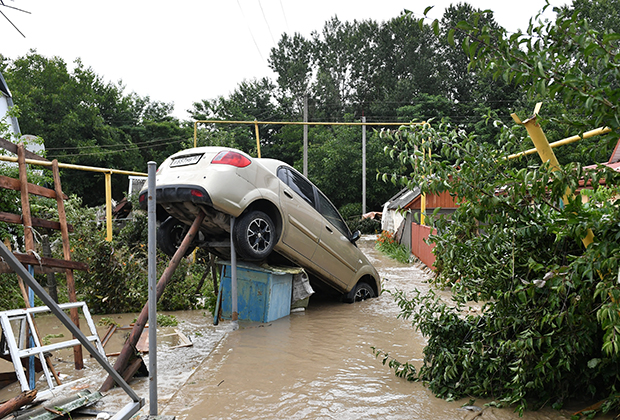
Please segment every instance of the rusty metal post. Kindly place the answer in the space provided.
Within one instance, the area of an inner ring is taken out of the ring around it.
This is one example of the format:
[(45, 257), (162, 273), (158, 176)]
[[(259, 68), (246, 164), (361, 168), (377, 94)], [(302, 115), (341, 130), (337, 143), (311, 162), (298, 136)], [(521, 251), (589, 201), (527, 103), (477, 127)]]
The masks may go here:
[(234, 242), (234, 233), (235, 217), (231, 216), (230, 220), (230, 224), (231, 256), (231, 302), (232, 306), (231, 313), (231, 319), (235, 324), (238, 319), (238, 313), (237, 286), (237, 263), (236, 252)]
[[(200, 227), (205, 217), (204, 213), (200, 211), (185, 237), (161, 277), (157, 285), (156, 296), (157, 302), (162, 294), (173, 273), (184, 256), (191, 243), (198, 233)], [(143, 331), (147, 321), (149, 311), (147, 301), (142, 310), (135, 323), (129, 338), (125, 344), (115, 363), (114, 368), (121, 375), (127, 366), (131, 357), (135, 352), (135, 347)], [(114, 383), (114, 379), (109, 375), (101, 387), (99, 392), (106, 392), (110, 390)]]

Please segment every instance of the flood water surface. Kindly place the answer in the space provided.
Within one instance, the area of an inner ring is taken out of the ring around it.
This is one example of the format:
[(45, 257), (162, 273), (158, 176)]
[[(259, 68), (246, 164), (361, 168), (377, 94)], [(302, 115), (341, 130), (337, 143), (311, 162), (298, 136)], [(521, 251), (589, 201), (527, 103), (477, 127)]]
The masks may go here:
[[(241, 323), (238, 330), (230, 332), (195, 371), (184, 385), (169, 401), (161, 413), (183, 419), (260, 419), (271, 418), (294, 419), (451, 419), (487, 418), (500, 419), (519, 418), (509, 409), (487, 408), (481, 413), (460, 408), (466, 401), (450, 403), (437, 398), (420, 383), (412, 383), (398, 377), (373, 354), (372, 347), (386, 351), (399, 360), (421, 362), (424, 339), (407, 321), (397, 318), (398, 308), (389, 294), (385, 293), (379, 298), (353, 304), (312, 300), (307, 310), (267, 324)], [(399, 264), (385, 258), (375, 251), (373, 238), (364, 238), (358, 243), (385, 279), (384, 288), (410, 291), (417, 287), (425, 290), (428, 273), (421, 267)], [(556, 410), (525, 413), (526, 419), (562, 419), (567, 418)]]
[[(180, 323), (177, 327), (159, 327), (158, 332), (158, 398), (159, 414), (175, 416), (179, 419), (481, 419), (515, 419), (520, 418), (510, 408), (500, 409), (484, 406), (485, 400), (473, 403), (483, 411), (471, 411), (460, 408), (469, 401), (447, 402), (437, 398), (422, 384), (396, 377), (393, 371), (373, 355), (373, 347), (387, 352), (398, 360), (421, 364), (424, 339), (407, 321), (397, 317), (399, 310), (390, 293), (385, 293), (378, 298), (352, 304), (348, 304), (311, 298), (308, 309), (266, 324), (240, 321), (238, 330), (229, 320), (213, 327), (213, 317), (201, 310), (174, 313)], [(387, 259), (374, 249), (374, 237), (364, 237), (358, 243), (384, 279), (384, 288), (411, 291), (416, 287), (427, 291), (429, 274), (423, 266), (401, 264)], [(53, 355), (55, 365), (72, 380), (81, 378), (82, 384), (74, 386), (73, 390), (87, 386), (96, 391), (107, 375), (86, 353), (86, 369), (77, 374), (72, 368), (70, 351)], [(115, 387), (94, 409), (116, 412), (129, 402), (123, 391)], [(570, 413), (545, 409), (535, 412), (526, 412), (523, 418), (533, 420), (570, 418)], [(141, 414), (148, 414), (149, 378), (134, 378), (130, 383), (138, 395), (148, 400)], [(193, 347), (174, 348), (174, 339), (169, 336), (176, 329), (192, 339)], [(120, 351), (125, 332), (117, 332), (106, 352)], [(115, 320), (120, 324), (129, 323), (136, 315), (119, 315)], [(53, 324), (52, 320), (42, 319), (39, 325)]]

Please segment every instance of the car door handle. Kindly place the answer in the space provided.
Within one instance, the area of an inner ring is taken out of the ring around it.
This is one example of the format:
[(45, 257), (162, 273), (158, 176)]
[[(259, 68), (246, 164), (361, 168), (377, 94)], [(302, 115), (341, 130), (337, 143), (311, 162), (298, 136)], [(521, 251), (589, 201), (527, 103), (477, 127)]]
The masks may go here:
[(291, 193), (287, 190), (284, 190), (283, 192), (287, 197), (292, 199), (293, 197)]
[(331, 233), (333, 233), (332, 229), (328, 226), (325, 226), (327, 230)]

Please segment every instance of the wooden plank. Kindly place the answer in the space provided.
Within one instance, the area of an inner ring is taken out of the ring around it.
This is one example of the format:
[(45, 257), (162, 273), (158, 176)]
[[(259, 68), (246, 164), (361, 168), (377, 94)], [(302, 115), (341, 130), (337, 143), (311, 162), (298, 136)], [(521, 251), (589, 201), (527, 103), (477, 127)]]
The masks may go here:
[(18, 261), (25, 265), (29, 264), (35, 266), (52, 267), (56, 267), (66, 269), (74, 269), (84, 271), (88, 271), (88, 265), (80, 262), (63, 260), (45, 257), (40, 257), (40, 260), (32, 255), (14, 253), (14, 254)]
[[(61, 230), (61, 226), (60, 222), (50, 221), (45, 219), (35, 218), (31, 218), (32, 226), (56, 230)], [(22, 224), (22, 216), (6, 212), (0, 212), (0, 221), (9, 223), (18, 224)], [(67, 224), (69, 232), (73, 232), (73, 225)]]
[[(59, 171), (58, 161), (55, 158), (52, 162), (52, 171), (57, 203), (57, 206), (63, 246), (63, 255), (65, 260), (70, 261), (71, 257), (69, 237), (65, 211)], [(76, 302), (77, 300), (74, 277), (72, 269), (66, 269), (66, 281), (69, 298), (69, 302)], [(76, 370), (81, 370), (83, 366), (82, 346), (78, 345), (74, 347), (74, 364)], [(79, 316), (77, 308), (72, 308), (70, 311), (71, 320), (79, 330)]]
[[(23, 143), (18, 146), (18, 159), (19, 179), (22, 213), (22, 218), (24, 237), (25, 249), (26, 253), (34, 252), (34, 237), (32, 225), (29, 199), (27, 169), (25, 162), (24, 149)], [(28, 289), (23, 283), (23, 279), (19, 276), (18, 280), (24, 301), (25, 308), (30, 308), (30, 305)]]
[(181, 343), (179, 345), (171, 347), (173, 349), (184, 347), (188, 347), (193, 346), (193, 344), (189, 338), (184, 334), (178, 330), (176, 328), (175, 330)]
[(104, 349), (107, 343), (114, 334), (116, 332), (117, 326), (116, 324), (111, 324), (108, 329), (103, 339), (101, 340), (102, 346)]
[[(28, 192), (31, 194), (45, 197), (53, 199), (56, 199), (56, 195), (55, 191), (32, 183), (28, 183)], [(19, 180), (10, 177), (4, 176), (0, 176), (0, 188), (8, 189), (18, 191), (21, 189)], [(69, 198), (63, 194), (64, 200)]]
[[(0, 147), (14, 154), (17, 154), (18, 145), (12, 142), (2, 138), (0, 138)], [(25, 157), (28, 159), (37, 160), (45, 162), (49, 162), (48, 160), (34, 153), (24, 149), (25, 153)]]
[[(37, 266), (33, 266), (35, 274), (51, 274), (65, 272), (66, 268), (50, 267), (42, 267), (38, 265)], [(5, 262), (0, 262), (0, 274), (12, 273), (14, 272), (10, 266)]]
[(149, 333), (148, 326), (145, 326), (145, 328), (141, 334), (139, 339), (136, 345), (136, 350), (141, 353), (145, 353), (145, 354), (149, 352)]
[(143, 359), (139, 356), (132, 361), (130, 363), (126, 370), (123, 373), (123, 379), (127, 382), (129, 382), (134, 376), (138, 371), (144, 363)]

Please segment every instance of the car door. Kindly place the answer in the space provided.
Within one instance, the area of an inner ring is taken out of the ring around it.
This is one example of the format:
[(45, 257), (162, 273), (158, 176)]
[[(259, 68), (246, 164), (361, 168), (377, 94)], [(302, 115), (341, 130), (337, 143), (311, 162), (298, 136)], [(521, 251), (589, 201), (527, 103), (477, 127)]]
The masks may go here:
[(277, 176), (286, 184), (281, 187), (280, 202), (284, 220), (282, 241), (291, 252), (293, 257), (300, 257), (308, 263), (313, 257), (320, 237), (321, 221), (315, 207), (316, 201), (313, 185), (300, 174), (284, 166), (278, 169)]
[(314, 255), (314, 261), (320, 262), (321, 268), (327, 272), (335, 280), (339, 283), (341, 287), (347, 291), (351, 289), (355, 283), (355, 274), (361, 265), (360, 252), (358, 248), (350, 241), (351, 234), (345, 222), (331, 202), (319, 191), (317, 191), (318, 209), (321, 216), (322, 225), (319, 243)]

